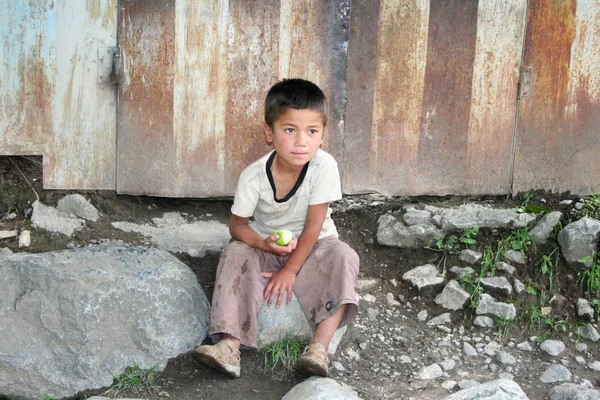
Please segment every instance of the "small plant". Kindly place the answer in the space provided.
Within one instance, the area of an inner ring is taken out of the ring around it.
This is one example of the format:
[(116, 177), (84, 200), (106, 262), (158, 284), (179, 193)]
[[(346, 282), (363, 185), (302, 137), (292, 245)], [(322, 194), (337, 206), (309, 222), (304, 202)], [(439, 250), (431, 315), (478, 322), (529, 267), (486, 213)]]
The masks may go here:
[(514, 319), (506, 317), (500, 317), (495, 319), (495, 325), (497, 329), (496, 334), (496, 336), (499, 341), (503, 341), (506, 339), (509, 327), (514, 321)]
[(145, 391), (151, 391), (154, 387), (158, 366), (155, 365), (148, 370), (142, 370), (135, 362), (133, 366), (128, 366), (123, 373), (117, 376), (109, 371), (114, 380), (113, 384), (106, 394), (110, 394), (117, 395), (123, 391), (130, 390), (136, 393), (136, 394)]
[[(43, 400), (54, 400), (54, 398), (50, 396), (44, 395), (42, 399)], [(3, 397), (0, 397), (0, 399), (3, 399)]]
[(516, 231), (513, 231), (507, 238), (502, 241), (502, 245), (506, 250), (510, 249), (521, 252), (525, 257), (534, 246), (534, 243), (528, 232), (527, 227), (524, 227)]
[(529, 192), (525, 192), (521, 197), (522, 202), (520, 206), (516, 209), (516, 212), (521, 213), (525, 212), (529, 202), (530, 201), (534, 198), (533, 194)]
[(269, 368), (273, 371), (280, 362), (285, 369), (290, 370), (293, 368), (300, 356), (304, 348), (308, 343), (292, 332), (287, 332), (285, 335), (272, 345), (270, 346), (263, 347), (265, 368)]
[(592, 260), (592, 265), (588, 268), (581, 270), (578, 274), (577, 280), (580, 290), (582, 294), (586, 293), (590, 298), (594, 295), (600, 293), (600, 252), (596, 252), (593, 257), (585, 257), (579, 260), (579, 262), (585, 263)]
[(542, 323), (544, 319), (539, 305), (535, 304), (531, 304), (528, 310), (526, 313), (527, 321), (526, 321), (528, 329), (533, 330), (538, 330), (542, 328)]
[(559, 256), (558, 247), (555, 247), (553, 251), (549, 255), (544, 254), (540, 259), (537, 264), (542, 274), (548, 277), (549, 291), (552, 291), (553, 287), (555, 272), (559, 260)]
[(477, 242), (473, 237), (477, 235), (480, 227), (476, 226), (464, 231), (460, 236), (454, 235), (450, 235), (445, 238), (438, 238), (436, 241), (435, 247), (425, 246), (427, 249), (443, 253), (438, 264), (438, 268), (441, 264), (444, 274), (446, 270), (446, 263), (448, 255), (457, 253), (461, 248), (476, 244)]
[(480, 279), (475, 279), (469, 273), (462, 275), (459, 279), (459, 283), (462, 288), (469, 293), (470, 299), (470, 308), (475, 309), (478, 307), (481, 296), (483, 293), (483, 289), (480, 283)]

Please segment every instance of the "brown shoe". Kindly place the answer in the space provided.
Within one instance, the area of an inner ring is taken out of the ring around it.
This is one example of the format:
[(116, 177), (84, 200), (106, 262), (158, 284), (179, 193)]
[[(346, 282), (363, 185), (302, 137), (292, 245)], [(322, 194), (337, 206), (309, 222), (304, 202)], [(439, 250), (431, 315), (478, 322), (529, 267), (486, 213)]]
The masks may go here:
[(240, 351), (234, 347), (228, 339), (223, 339), (214, 345), (202, 345), (195, 348), (192, 352), (193, 357), (199, 362), (207, 366), (234, 378), (239, 378), (240, 374)]
[(327, 377), (328, 375), (328, 365), (329, 361), (326, 350), (321, 343), (315, 342), (307, 345), (297, 364), (297, 368), (302, 372), (312, 375), (317, 375)]

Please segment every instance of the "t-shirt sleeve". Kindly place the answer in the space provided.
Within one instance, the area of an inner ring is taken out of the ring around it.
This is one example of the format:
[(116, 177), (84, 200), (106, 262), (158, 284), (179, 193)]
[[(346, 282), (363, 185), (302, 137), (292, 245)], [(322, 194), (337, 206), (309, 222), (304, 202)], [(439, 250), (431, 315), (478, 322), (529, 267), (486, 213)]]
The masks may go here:
[(311, 205), (326, 203), (342, 199), (340, 176), (338, 169), (337, 162), (332, 158), (322, 163), (314, 178), (314, 182), (311, 186), (311, 193), (309, 203)]
[(232, 214), (242, 217), (252, 217), (258, 203), (260, 190), (258, 175), (257, 177), (255, 173), (253, 177), (249, 170), (244, 170), (240, 176), (234, 198), (234, 202), (231, 209)]

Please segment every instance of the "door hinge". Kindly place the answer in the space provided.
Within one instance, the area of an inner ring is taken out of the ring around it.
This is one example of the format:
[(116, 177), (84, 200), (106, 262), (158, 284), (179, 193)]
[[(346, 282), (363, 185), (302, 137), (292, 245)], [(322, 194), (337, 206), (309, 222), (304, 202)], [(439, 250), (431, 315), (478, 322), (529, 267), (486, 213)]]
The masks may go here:
[(98, 47), (98, 57), (97, 61), (98, 67), (98, 83), (106, 83), (118, 85), (121, 80), (121, 65), (120, 58), (121, 54), (119, 45), (112, 47)]
[(532, 67), (524, 67), (520, 69), (520, 74), (518, 88), (518, 98), (526, 98), (530, 96), (532, 88)]

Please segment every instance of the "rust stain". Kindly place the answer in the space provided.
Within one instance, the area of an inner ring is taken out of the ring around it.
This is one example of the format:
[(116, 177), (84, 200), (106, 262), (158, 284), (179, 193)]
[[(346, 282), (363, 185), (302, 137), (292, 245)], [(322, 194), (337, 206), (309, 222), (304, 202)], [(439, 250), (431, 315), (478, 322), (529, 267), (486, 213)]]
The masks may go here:
[(352, 2), (349, 31), (348, 54), (348, 99), (346, 104), (344, 142), (344, 158), (343, 187), (346, 192), (353, 193), (363, 190), (367, 191), (376, 189), (370, 179), (373, 167), (370, 152), (366, 150), (371, 148), (374, 135), (372, 131), (377, 61), (378, 25), (380, 2), (368, 0), (357, 0)]
[(240, 291), (239, 287), (241, 282), (241, 276), (237, 276), (233, 283), (232, 288), (233, 295), (236, 296), (238, 295)]
[(468, 193), (505, 194), (510, 192), (511, 168), (512, 148), (514, 132), (518, 81), (521, 58), (526, 10), (526, 0), (512, 0), (509, 2), (480, 2), (478, 10), (477, 43), (473, 71), (472, 100), (468, 135), (467, 168), (465, 175), (468, 186), (464, 189)]
[(163, 195), (172, 195), (177, 192), (172, 186), (175, 181), (177, 171), (173, 167), (174, 156), (173, 135), (173, 97), (175, 50), (175, 2), (163, 1), (150, 2), (135, 0), (126, 0), (121, 3), (120, 43), (122, 50), (124, 64), (125, 84), (119, 86), (119, 126), (117, 164), (117, 192)]
[[(370, 148), (373, 166), (372, 179), (379, 187), (389, 188), (398, 187), (404, 190), (414, 186), (414, 181), (418, 148), (421, 116), (424, 91), (427, 53), (429, 1), (423, 1), (416, 3), (412, 0), (383, 3), (381, 10), (377, 66), (377, 79), (375, 91), (373, 130), (374, 139)], [(398, 41), (397, 37), (402, 37), (403, 41)], [(395, 165), (392, 170), (388, 165)]]
[(562, 191), (574, 186), (579, 179), (575, 176), (570, 175), (576, 167), (572, 165), (572, 158), (578, 147), (585, 144), (579, 139), (573, 136), (573, 132), (581, 132), (580, 128), (572, 129), (571, 124), (565, 113), (569, 102), (569, 92), (571, 53), (577, 27), (575, 2), (567, 1), (548, 2), (537, 0), (529, 2), (529, 7), (525, 45), (524, 66), (533, 68), (533, 82), (530, 96), (521, 100), (519, 123), (515, 159), (513, 192), (517, 193), (535, 188)]
[(421, 194), (454, 194), (464, 192), (468, 141), (468, 136), (474, 61), (477, 33), (477, 22), (478, 0), (462, 1), (454, 0), (442, 2), (432, 2), (430, 10), (426, 72), (420, 136), (418, 148), (417, 161), (418, 168), (414, 192)]
[(224, 175), (226, 192), (233, 193), (240, 173), (247, 166), (272, 148), (264, 143), (262, 126), (264, 119), (264, 97), (269, 87), (277, 81), (279, 37), (279, 22), (280, 0), (269, 0), (260, 2), (233, 2), (231, 12), (232, 21), (227, 64), (228, 75), (226, 108), (225, 135), (232, 140), (225, 140), (225, 168)]
[(251, 321), (250, 316), (247, 316), (247, 318), (243, 324), (242, 327), (243, 332), (248, 333), (251, 327)]

